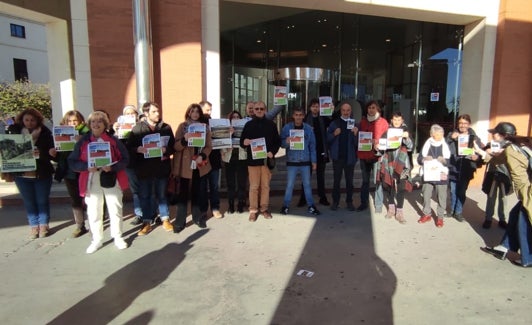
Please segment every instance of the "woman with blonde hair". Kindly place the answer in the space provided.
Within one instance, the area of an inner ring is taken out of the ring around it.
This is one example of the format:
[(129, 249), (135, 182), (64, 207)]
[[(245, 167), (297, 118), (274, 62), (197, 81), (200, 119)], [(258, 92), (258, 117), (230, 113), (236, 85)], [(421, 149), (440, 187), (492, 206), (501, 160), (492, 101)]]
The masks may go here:
[[(129, 161), (129, 157), (126, 147), (115, 137), (106, 132), (110, 124), (109, 119), (105, 113), (100, 111), (95, 111), (89, 115), (88, 120), (90, 131), (78, 141), (68, 159), (68, 163), (74, 171), (79, 172), (79, 187), (80, 195), (85, 198), (85, 202), (87, 206), (87, 215), (92, 236), (92, 242), (85, 252), (90, 255), (101, 248), (103, 243), (103, 219), (104, 201), (107, 206), (110, 222), (111, 235), (114, 239), (115, 246), (119, 249), (127, 249), (127, 244), (122, 237), (122, 202), (123, 190), (128, 189), (128, 180), (125, 169)], [(111, 164), (101, 167), (89, 166), (89, 146), (91, 142), (109, 143), (111, 160)]]

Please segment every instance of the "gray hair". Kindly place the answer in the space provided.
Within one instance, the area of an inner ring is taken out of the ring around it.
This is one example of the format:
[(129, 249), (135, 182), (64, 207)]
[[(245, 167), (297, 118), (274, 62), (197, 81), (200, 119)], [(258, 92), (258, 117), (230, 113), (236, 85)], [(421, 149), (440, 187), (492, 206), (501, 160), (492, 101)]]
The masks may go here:
[(431, 136), (436, 133), (444, 133), (444, 130), (442, 126), (441, 128), (441, 126), (437, 124), (433, 124), (430, 129), (430, 134)]

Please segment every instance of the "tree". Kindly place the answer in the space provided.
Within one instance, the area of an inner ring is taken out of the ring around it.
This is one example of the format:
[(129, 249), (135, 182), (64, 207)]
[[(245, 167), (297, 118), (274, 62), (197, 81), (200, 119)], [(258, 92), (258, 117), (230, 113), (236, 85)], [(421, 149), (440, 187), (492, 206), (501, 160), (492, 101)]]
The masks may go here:
[(45, 118), (51, 118), (52, 113), (50, 89), (48, 84), (37, 84), (30, 81), (15, 81), (13, 82), (6, 82), (0, 83), (0, 109), (4, 116), (13, 116), (17, 114), (25, 108), (32, 107), (40, 111)]

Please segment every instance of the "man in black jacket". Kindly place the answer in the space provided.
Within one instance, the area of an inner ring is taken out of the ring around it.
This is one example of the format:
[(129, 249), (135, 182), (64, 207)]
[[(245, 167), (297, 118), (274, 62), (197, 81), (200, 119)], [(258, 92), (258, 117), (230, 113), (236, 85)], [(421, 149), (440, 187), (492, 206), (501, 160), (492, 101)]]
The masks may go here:
[[(257, 219), (259, 212), (267, 219), (271, 219), (273, 215), (268, 211), (269, 205), (269, 194), (270, 188), (271, 172), (267, 165), (267, 159), (260, 156), (265, 149), (267, 158), (272, 159), (280, 148), (280, 137), (275, 123), (265, 117), (266, 113), (266, 107), (265, 103), (261, 101), (254, 102), (254, 115), (252, 120), (245, 124), (240, 140), (240, 146), (247, 150), (248, 175), (250, 184), (249, 193), (250, 213), (249, 220), (253, 222)], [(266, 149), (256, 145), (263, 137)]]
[[(173, 227), (169, 220), (169, 211), (166, 196), (166, 191), (171, 168), (170, 156), (174, 153), (174, 135), (170, 125), (164, 123), (160, 117), (161, 112), (158, 104), (151, 102), (147, 102), (142, 107), (142, 112), (146, 117), (146, 119), (136, 124), (132, 130), (127, 144), (131, 159), (133, 160), (132, 165), (136, 172), (139, 182), (139, 197), (143, 214), (143, 225), (138, 234), (140, 236), (146, 235), (151, 231), (154, 218), (153, 212), (158, 208), (163, 224), (163, 228), (168, 232), (173, 231)], [(147, 155), (148, 151), (147, 147), (143, 145), (143, 140), (147, 135), (159, 134), (161, 138), (160, 144), (162, 155), (159, 157), (151, 157)]]
[[(305, 123), (309, 124), (313, 129), (315, 135), (316, 141), (317, 166), (316, 171), (318, 195), (320, 199), (319, 202), (321, 205), (328, 206), (330, 205), (326, 195), (325, 184), (325, 173), (326, 163), (329, 162), (329, 156), (327, 140), (327, 129), (330, 123), (330, 118), (326, 116), (320, 116), (319, 100), (315, 98), (310, 100), (309, 111), (305, 119)], [(307, 202), (304, 195), (304, 191), (302, 189), (298, 206), (305, 206)]]

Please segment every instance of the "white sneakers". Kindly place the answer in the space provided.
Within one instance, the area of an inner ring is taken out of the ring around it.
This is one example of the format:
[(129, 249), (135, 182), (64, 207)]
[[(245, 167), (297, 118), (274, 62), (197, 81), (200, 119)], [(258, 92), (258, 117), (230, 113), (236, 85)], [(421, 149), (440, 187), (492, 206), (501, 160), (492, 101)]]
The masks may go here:
[(102, 247), (102, 242), (100, 241), (96, 241), (98, 242), (93, 241), (86, 250), (87, 255), (88, 254), (91, 254), (95, 252)]
[(116, 247), (120, 250), (124, 249), (128, 247), (128, 245), (124, 240), (124, 239), (120, 237), (116, 237), (115, 239), (114, 237), (114, 243)]
[[(100, 241), (93, 242), (95, 241), (93, 241), (86, 250), (86, 254), (91, 254), (95, 252), (101, 248), (102, 246), (102, 242)], [(120, 250), (127, 249), (128, 245), (124, 240), (123, 238), (119, 237), (115, 238), (114, 239), (114, 243), (116, 247)]]

